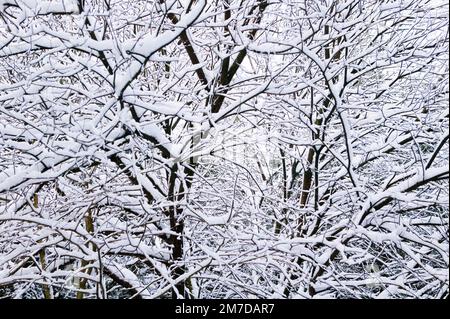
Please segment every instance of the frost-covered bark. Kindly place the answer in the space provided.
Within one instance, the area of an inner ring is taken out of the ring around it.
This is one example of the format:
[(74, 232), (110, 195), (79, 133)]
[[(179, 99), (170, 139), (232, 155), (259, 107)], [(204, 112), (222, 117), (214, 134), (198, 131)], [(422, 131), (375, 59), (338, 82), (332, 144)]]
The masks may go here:
[(258, 0), (190, 1), (2, 0), (0, 10), (0, 295), (18, 298), (250, 298), (441, 298), (448, 295), (448, 12), (443, 1), (272, 1)]

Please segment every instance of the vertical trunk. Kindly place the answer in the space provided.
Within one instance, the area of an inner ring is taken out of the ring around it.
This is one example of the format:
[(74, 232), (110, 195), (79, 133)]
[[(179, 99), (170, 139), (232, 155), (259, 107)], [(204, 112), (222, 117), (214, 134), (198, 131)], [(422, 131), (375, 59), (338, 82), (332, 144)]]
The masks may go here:
[[(177, 279), (185, 273), (185, 267), (182, 265), (184, 253), (183, 239), (184, 227), (184, 221), (180, 218), (182, 214), (183, 210), (180, 206), (179, 208), (177, 201), (179, 196), (184, 196), (183, 188), (181, 186), (179, 192), (181, 195), (176, 196), (175, 191), (176, 186), (178, 165), (176, 163), (172, 168), (169, 177), (169, 186), (168, 199), (173, 202), (173, 206), (169, 207), (169, 215), (170, 229), (174, 233), (170, 235), (169, 242), (172, 247), (172, 256), (170, 264), (173, 268), (174, 279)], [(188, 292), (186, 289), (186, 282), (183, 280), (176, 284), (172, 291), (172, 298), (177, 299), (179, 295), (183, 297), (188, 297)]]
[[(92, 214), (92, 209), (89, 209), (87, 214), (85, 217), (85, 228), (91, 235), (94, 231), (94, 226)], [(87, 279), (85, 278), (80, 278), (79, 283), (79, 289), (84, 291), (87, 287)], [(83, 260), (81, 262), (81, 268), (87, 267), (89, 265), (89, 261)], [(84, 298), (84, 294), (82, 291), (78, 291), (77, 294), (77, 299), (82, 299)], [(82, 273), (91, 274), (92, 270), (92, 268), (87, 268), (89, 269), (82, 270)], [(94, 246), (93, 248), (94, 252), (96, 249)]]
[[(312, 134), (312, 141), (313, 145), (308, 149), (306, 168), (304, 171), (302, 181), (302, 190), (300, 198), (300, 208), (305, 208), (308, 203), (314, 179), (314, 185), (315, 189), (314, 194), (314, 207), (316, 211), (318, 208), (318, 181), (319, 177), (318, 170), (318, 162), (319, 153), (314, 144), (320, 137), (320, 132), (319, 128), (324, 124), (323, 114), (329, 109), (331, 96), (331, 94), (325, 98), (323, 105), (317, 111), (317, 117), (314, 124), (317, 129)], [(339, 59), (341, 54), (341, 50), (332, 57), (334, 46), (337, 45), (340, 39), (336, 41), (332, 41), (325, 47), (324, 54), (325, 59)], [(303, 228), (304, 224), (304, 219), (302, 215), (299, 221), (297, 231), (301, 235), (304, 230)], [(324, 35), (329, 35), (331, 31), (330, 25), (324, 25)], [(311, 104), (312, 112), (314, 112), (313, 90), (311, 88)], [(337, 1), (333, 5), (332, 11), (333, 11)]]
[[(46, 267), (46, 255), (45, 248), (42, 248), (39, 252), (39, 256), (40, 264), (42, 271), (45, 271)], [(48, 284), (43, 284), (42, 287), (45, 300), (46, 299), (52, 299), (52, 293), (50, 288)], [(38, 208), (38, 195), (36, 192), (33, 197), (33, 204), (34, 208)]]
[[(314, 124), (315, 131), (312, 134), (312, 144), (308, 149), (306, 161), (306, 167), (304, 170), (302, 178), (302, 189), (300, 197), (300, 209), (303, 209), (307, 206), (310, 199), (313, 185), (314, 185), (314, 210), (318, 210), (319, 193), (318, 189), (319, 181), (319, 174), (318, 170), (319, 164), (319, 150), (316, 146), (316, 142), (320, 141), (321, 128), (325, 123), (324, 115), (330, 107), (332, 95), (330, 94), (326, 97), (322, 105), (316, 110), (314, 108), (314, 93), (311, 87), (311, 124)], [(301, 237), (305, 235), (306, 231), (306, 214), (301, 214), (297, 223), (297, 236)], [(340, 54), (332, 57), (334, 47), (337, 43), (335, 41), (331, 41), (325, 48), (324, 53), (325, 60), (334, 59), (338, 59)], [(328, 25), (324, 25), (324, 34), (327, 35), (331, 33), (331, 27)], [(303, 262), (302, 258), (297, 258), (296, 262), (300, 267)], [(289, 295), (289, 286), (285, 290), (285, 294)], [(313, 122), (313, 115), (316, 111), (316, 118)], [(295, 279), (298, 277), (294, 274), (290, 279)], [(337, 2), (337, 1), (333, 5), (332, 12)], [(309, 287), (310, 293), (312, 286)], [(318, 221), (316, 225), (317, 225), (321, 222)]]
[[(302, 178), (302, 189), (300, 197), (300, 208), (302, 209), (306, 207), (308, 203), (313, 183), (315, 188), (314, 195), (314, 202), (317, 203), (318, 199), (318, 181), (319, 177), (318, 170), (318, 152), (313, 144), (313, 146), (309, 147), (307, 156), (306, 167), (304, 170)], [(299, 217), (297, 229), (298, 236), (302, 236), (304, 232), (303, 228), (305, 221), (304, 215)], [(322, 126), (323, 119), (322, 117), (318, 117), (314, 124), (318, 127)], [(319, 132), (313, 132), (312, 137), (314, 145), (315, 143), (315, 141), (319, 139)], [(322, 116), (323, 110), (322, 108), (319, 112), (319, 116)], [(315, 203), (314, 207), (317, 211), (318, 207)], [(325, 103), (324, 108), (326, 108), (329, 103)]]
[[(185, 273), (185, 267), (182, 265), (184, 253), (183, 252), (183, 239), (184, 225), (183, 221), (177, 219), (177, 215), (178, 216), (182, 213), (182, 209), (178, 208), (173, 208), (170, 216), (170, 220), (171, 228), (177, 235), (171, 235), (170, 241), (172, 246), (172, 262), (174, 267), (173, 271), (175, 279), (179, 278), (181, 276)], [(178, 299), (178, 294), (186, 299), (188, 296), (188, 292), (186, 288), (186, 282), (183, 280), (176, 284), (172, 293), (172, 299)]]

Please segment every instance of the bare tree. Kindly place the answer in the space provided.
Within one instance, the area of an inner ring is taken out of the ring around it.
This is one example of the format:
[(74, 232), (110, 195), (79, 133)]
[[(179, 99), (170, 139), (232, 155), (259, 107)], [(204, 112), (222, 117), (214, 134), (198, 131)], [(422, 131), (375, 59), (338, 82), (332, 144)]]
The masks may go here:
[(448, 295), (448, 12), (441, 1), (275, 1), (257, 0), (191, 1), (5, 0), (0, 2), (0, 285), (0, 294), (17, 298), (294, 298), (349, 297), (356, 298), (441, 298)]

